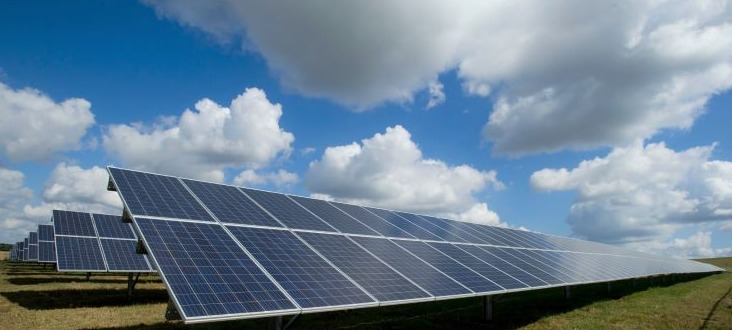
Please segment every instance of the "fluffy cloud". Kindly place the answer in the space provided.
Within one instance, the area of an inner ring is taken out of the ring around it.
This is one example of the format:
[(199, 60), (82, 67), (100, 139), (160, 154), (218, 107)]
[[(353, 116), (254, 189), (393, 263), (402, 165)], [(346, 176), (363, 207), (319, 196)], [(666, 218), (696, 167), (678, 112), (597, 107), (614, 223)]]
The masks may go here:
[(638, 138), (647, 138), (662, 129), (683, 129), (689, 127), (712, 95), (729, 89), (732, 85), (732, 7), (728, 1), (628, 1), (601, 2), (577, 0), (552, 1), (378, 1), (356, 2), (302, 1), (289, 3), (271, 2), (146, 0), (162, 15), (207, 32), (224, 41), (241, 40), (245, 49), (260, 53), (286, 86), (307, 95), (330, 98), (359, 110), (387, 101), (411, 101), (413, 93), (426, 89), (443, 72), (456, 70), (466, 92), (482, 96), (494, 94), (496, 102), (484, 130), (484, 138), (494, 142), (493, 153), (514, 155), (571, 148), (626, 145)]
[(709, 160), (713, 146), (693, 148), (679, 152), (669, 149), (662, 143), (644, 145), (639, 142), (625, 148), (615, 148), (607, 157), (584, 161), (573, 169), (542, 169), (531, 176), (531, 186), (540, 191), (554, 191), (571, 190), (577, 192), (577, 197), (571, 208), (568, 220), (574, 233), (584, 238), (597, 241), (652, 246), (669, 240), (675, 232), (684, 226), (697, 223), (730, 220), (732, 216), (732, 162)]
[(626, 244), (630, 247), (650, 253), (681, 258), (703, 258), (725, 256), (732, 256), (732, 248), (712, 248), (712, 232), (708, 231), (699, 231), (686, 238), (675, 238), (664, 241), (658, 241), (647, 243), (634, 243)]
[(386, 133), (375, 135), (358, 143), (327, 148), (321, 159), (311, 163), (305, 178), (306, 187), (321, 198), (334, 199), (353, 203), (434, 214), (448, 214), (469, 213), (459, 218), (495, 224), (499, 222), (498, 216), (486, 207), (476, 202), (474, 195), (490, 187), (498, 189), (504, 188), (494, 171), (480, 171), (466, 165), (450, 166), (439, 160), (425, 159), (417, 145), (412, 141), (410, 133), (401, 126), (386, 128)]
[(234, 178), (233, 183), (234, 185), (243, 186), (260, 186), (270, 184), (277, 186), (282, 186), (291, 185), (297, 183), (299, 179), (297, 174), (280, 169), (276, 172), (269, 172), (259, 173), (253, 170), (246, 170), (242, 172)]
[(128, 166), (150, 171), (166, 173), (219, 182), (224, 181), (224, 169), (228, 167), (241, 167), (258, 168), (266, 165), (277, 157), (289, 154), (294, 137), (291, 133), (285, 131), (278, 125), (282, 112), (281, 105), (270, 103), (262, 89), (250, 88), (234, 99), (229, 107), (223, 107), (208, 99), (204, 99), (196, 103), (194, 112), (187, 109), (179, 119), (169, 117), (152, 127), (146, 127), (139, 125), (112, 125), (103, 137), (103, 144), (107, 151), (117, 157)]
[(21, 211), (23, 205), (29, 202), (33, 196), (32, 191), (24, 185), (25, 176), (22, 172), (0, 167), (0, 197), (0, 234), (0, 242), (15, 242), (33, 228), (34, 222), (26, 221)]
[(429, 83), (428, 87), (429, 99), (428, 103), (426, 107), (428, 109), (432, 108), (445, 102), (446, 98), (444, 91), (444, 86), (440, 82), (437, 81)]
[(84, 99), (74, 98), (57, 103), (39, 91), (30, 88), (15, 90), (0, 82), (0, 142), (2, 153), (11, 160), (16, 161), (43, 160), (60, 151), (77, 149), (88, 128), (95, 123), (94, 116), (90, 110), (91, 104)]

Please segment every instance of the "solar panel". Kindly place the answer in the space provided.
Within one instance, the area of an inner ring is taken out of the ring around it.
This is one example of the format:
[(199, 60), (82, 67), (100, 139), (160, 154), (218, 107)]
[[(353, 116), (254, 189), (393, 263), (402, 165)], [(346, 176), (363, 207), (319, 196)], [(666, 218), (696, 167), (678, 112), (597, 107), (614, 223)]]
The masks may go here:
[(252, 260), (236, 243), (219, 224), (157, 220), (143, 217), (136, 217), (135, 222), (162, 277), (183, 318), (189, 321), (208, 319), (225, 318), (229, 315), (246, 313), (250, 315), (255, 315), (271, 311), (295, 313), (299, 311), (296, 306)]
[(281, 222), (290, 228), (297, 229), (303, 229), (334, 232), (335, 230), (317, 217), (296, 203), (285, 195), (249, 189), (241, 188), (245, 193)]
[(460, 244), (455, 246), (500, 270), (507, 274), (509, 274), (514, 278), (531, 287), (539, 287), (546, 286), (547, 283), (528, 272), (506, 261), (495, 256), (475, 245)]
[(518, 289), (527, 287), (527, 285), (501, 270), (473, 256), (451, 244), (447, 243), (427, 243), (428, 245), (474, 271), (501, 287), (505, 289)]
[(330, 225), (343, 233), (370, 235), (379, 235), (379, 233), (377, 232), (325, 201), (295, 196), (288, 196), (291, 198), (314, 214), (325, 221)]
[(220, 221), (225, 223), (240, 224), (245, 224), (274, 227), (282, 227), (282, 225), (245, 195), (236, 187), (215, 184), (185, 179), (183, 181), (188, 188), (199, 198), (216, 217)]
[(455, 242), (468, 242), (468, 240), (447, 230), (444, 228), (432, 222), (428, 221), (422, 217), (417, 215), (403, 212), (392, 212), (418, 226), (443, 240)]
[(91, 237), (80, 237), (56, 235), (57, 263), (57, 270), (62, 271), (95, 272), (106, 271), (106, 267), (100, 246), (97, 238)]
[(361, 237), (353, 236), (351, 239), (381, 260), (411, 280), (434, 296), (441, 297), (468, 295), (474, 293), (453, 279), (408, 252), (389, 240), (384, 238), (379, 238)]
[(48, 263), (56, 263), (56, 256), (55, 243), (53, 242), (39, 241), (39, 254), (38, 261)]
[(436, 235), (429, 232), (394, 213), (390, 211), (380, 209), (365, 207), (365, 209), (395, 226), (398, 227), (411, 235), (417, 238), (427, 240), (434, 240), (441, 241), (442, 239)]
[(132, 228), (131, 224), (123, 222), (120, 216), (58, 210), (54, 210), (53, 214), (55, 247), (45, 247), (56, 250), (54, 259), (57, 263), (57, 270), (63, 272), (69, 271), (100, 272), (149, 272), (153, 270), (145, 255), (136, 253), (137, 238)]
[(85, 212), (79, 212), (55, 210), (53, 212), (53, 217), (54, 231), (55, 235), (83, 236), (88, 237), (95, 237), (96, 235), (90, 214)]
[(126, 192), (130, 195), (123, 196), (123, 200), (131, 213), (139, 215), (186, 219), (193, 219), (205, 221), (214, 221), (199, 202), (188, 191), (178, 179), (171, 177), (132, 171), (125, 171), (110, 166), (109, 170), (121, 196)]
[(312, 308), (354, 305), (377, 305), (372, 298), (289, 231), (228, 226), (227, 227), (242, 244), (262, 265), (302, 308)]
[(29, 251), (29, 239), (27, 238), (24, 239), (23, 250), (23, 261), (29, 261), (30, 256)]
[(36, 232), (30, 232), (28, 238), (28, 255), (27, 257), (28, 261), (38, 261), (38, 233)]
[(127, 240), (102, 238), (100, 239), (107, 266), (107, 270), (111, 272), (149, 272), (151, 268), (147, 261), (145, 255), (136, 253), (137, 240)]
[(509, 263), (538, 278), (544, 282), (551, 285), (556, 285), (566, 283), (566, 282), (554, 276), (555, 274), (550, 274), (555, 272), (548, 269), (542, 269), (536, 266), (536, 263), (525, 260), (516, 255), (511, 253), (512, 249), (505, 248), (487, 247), (483, 246), (482, 249), (491, 254)]
[(429, 298), (429, 294), (383, 263), (344, 236), (340, 235), (302, 232), (297, 234), (340, 269), (368, 292), (381, 302), (415, 300)]
[(92, 214), (92, 216), (98, 235), (94, 235), (103, 238), (137, 239), (130, 224), (123, 222), (121, 216), (117, 216), (101, 214)]
[(39, 241), (50, 241), (50, 242), (54, 241), (54, 229), (53, 225), (39, 225), (38, 228), (38, 237)]
[(332, 205), (356, 219), (382, 235), (387, 237), (410, 238), (415, 238), (413, 236), (398, 227), (379, 217), (359, 206), (334, 202), (328, 202)]
[(503, 291), (504, 289), (491, 281), (447, 256), (432, 248), (424, 242), (412, 241), (394, 240), (394, 242), (411, 253), (458, 281), (476, 293)]
[[(482, 295), (678, 272), (703, 272), (720, 271), (716, 267), (695, 262), (665, 258), (594, 243), (518, 230), (461, 222), (430, 216), (365, 207), (114, 168), (109, 168), (112, 187), (118, 191), (148, 253), (150, 264), (157, 268), (174, 303), (185, 323), (281, 315)], [(108, 253), (104, 237), (101, 244), (108, 267), (127, 268), (131, 266), (115, 266), (116, 259)], [(128, 251), (134, 247), (135, 239), (127, 238), (118, 243)], [(104, 224), (96, 223), (97, 231), (102, 233)]]

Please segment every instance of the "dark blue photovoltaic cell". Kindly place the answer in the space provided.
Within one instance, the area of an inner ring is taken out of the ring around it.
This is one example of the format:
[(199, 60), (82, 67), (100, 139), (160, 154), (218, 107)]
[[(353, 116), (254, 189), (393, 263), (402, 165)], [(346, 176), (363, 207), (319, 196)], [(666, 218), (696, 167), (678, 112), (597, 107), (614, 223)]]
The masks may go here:
[(387, 221), (393, 225), (403, 230), (413, 236), (420, 239), (442, 241), (441, 238), (427, 231), (390, 211), (380, 209), (365, 207), (363, 208)]
[(24, 239), (23, 250), (23, 254), (24, 258), (23, 259), (24, 261), (28, 261), (30, 256), (29, 253), (29, 239), (27, 238)]
[(443, 240), (455, 242), (467, 242), (467, 240), (458, 235), (456, 235), (437, 225), (417, 215), (403, 212), (398, 212), (394, 211), (393, 213), (395, 213), (403, 218), (407, 219), (410, 222), (430, 232), (430, 233), (439, 237)]
[(255, 190), (243, 188), (241, 188), (245, 193), (268, 211), (289, 228), (313, 230), (334, 232), (335, 230), (324, 222), (290, 199), (285, 195)]
[(38, 262), (56, 262), (56, 258), (55, 243), (53, 242), (39, 241), (39, 255)]
[(301, 241), (292, 232), (281, 230), (250, 228), (229, 226), (227, 227), (242, 244), (277, 281), (302, 308), (309, 308), (363, 304), (375, 304), (375, 301), (321, 257)]
[(20, 261), (24, 261), (26, 260), (26, 256), (25, 254), (27, 250), (25, 247), (25, 243), (23, 242), (19, 242), (19, 255), (20, 255), (19, 259)]
[(54, 231), (55, 235), (66, 235), (79, 236), (96, 237), (96, 235), (92, 221), (89, 213), (57, 210), (53, 210), (53, 215)]
[(30, 244), (29, 247), (28, 251), (29, 255), (28, 260), (33, 261), (37, 261), (38, 259), (38, 245), (36, 244)]
[[(462, 239), (467, 242), (478, 244), (490, 244), (490, 242), (485, 240), (478, 234), (475, 231), (464, 225), (466, 223), (459, 221), (455, 221), (429, 216), (424, 215), (420, 215), (420, 217), (427, 221), (432, 223), (450, 233), (449, 235), (458, 236)], [(452, 242), (456, 241), (455, 239), (445, 239)]]
[(38, 243), (38, 233), (36, 232), (30, 232), (29, 235), (29, 244), (32, 244), (37, 245)]
[(235, 187), (184, 179), (183, 181), (204, 204), (216, 217), (220, 221), (226, 223), (245, 224), (274, 227), (283, 227), (278, 222)]
[(549, 255), (544, 251), (522, 250), (517, 249), (516, 252), (521, 254), (525, 260), (533, 259), (539, 262), (543, 265), (542, 269), (552, 269), (555, 273), (551, 273), (556, 277), (569, 282), (585, 282), (590, 280), (582, 275), (571, 270), (565, 267), (555, 259), (549, 257)]
[(393, 225), (363, 208), (359, 206), (334, 202), (328, 202), (332, 205), (344, 212), (357, 219), (362, 223), (368, 226), (382, 235), (388, 237), (411, 238), (415, 238), (401, 229)]
[(475, 272), (453, 260), (432, 248), (424, 242), (412, 241), (392, 240), (405, 249), (459, 282), (475, 292), (480, 293), (500, 291), (504, 289)]
[(61, 236), (57, 235), (56, 240), (58, 253), (57, 268), (60, 271), (106, 271), (106, 269), (99, 243), (97, 238), (85, 237), (77, 237)]
[(118, 191), (132, 214), (161, 217), (210, 221), (214, 221), (199, 202), (191, 195), (177, 178), (109, 167), (108, 169)]
[(147, 272), (151, 271), (151, 267), (147, 263), (145, 255), (136, 253), (136, 247), (137, 241), (135, 240), (107, 239), (103, 238), (100, 240), (109, 271), (115, 272)]
[(295, 196), (289, 196), (298, 203), (306, 208), (336, 229), (344, 233), (370, 235), (378, 236), (378, 233), (363, 224), (325, 201)]
[(481, 248), (493, 255), (511, 264), (540, 279), (544, 282), (551, 285), (556, 285), (566, 283), (549, 273), (535, 266), (533, 262), (526, 261), (512, 253), (509, 252), (514, 249), (481, 246)]
[(461, 249), (499, 269), (526, 284), (532, 287), (546, 286), (547, 283), (519, 268), (491, 254), (477, 246), (460, 244), (455, 246)]
[(139, 217), (135, 217), (135, 222), (147, 246), (148, 251), (157, 265), (160, 274), (164, 279), (171, 294), (177, 302), (179, 311), (186, 320), (208, 316), (290, 310), (297, 311), (296, 307), (283, 293), (256, 265), (219, 224), (213, 224), (160, 220)]
[(53, 225), (39, 225), (38, 227), (39, 241), (54, 241), (54, 232)]
[(413, 284), (344, 236), (336, 234), (325, 234), (298, 232), (298, 235), (306, 241), (368, 292), (382, 302), (426, 298), (431, 296)]
[(480, 274), (496, 284), (506, 289), (517, 289), (527, 287), (527, 285), (512, 277), (495, 267), (471, 255), (451, 244), (447, 243), (429, 243), (427, 244), (436, 249), (465, 266)]
[(351, 239), (408, 278), (427, 291), (434, 296), (448, 296), (468, 294), (472, 292), (444, 274), (429, 265), (406, 251), (391, 241), (385, 238), (374, 238), (353, 236)]
[(102, 214), (92, 214), (92, 215), (99, 237), (131, 239), (136, 239), (136, 237), (130, 223), (123, 222), (122, 217), (118, 216)]

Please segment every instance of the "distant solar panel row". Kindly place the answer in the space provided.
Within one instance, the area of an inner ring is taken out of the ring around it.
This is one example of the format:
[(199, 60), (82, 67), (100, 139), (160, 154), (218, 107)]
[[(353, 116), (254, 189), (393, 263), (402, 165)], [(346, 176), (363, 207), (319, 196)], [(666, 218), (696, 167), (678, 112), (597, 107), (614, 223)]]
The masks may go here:
[(51, 234), (55, 240), (57, 271), (106, 272), (153, 272), (146, 255), (136, 254), (137, 239), (130, 224), (123, 222), (120, 216), (57, 210), (53, 210), (53, 230)]
[(39, 262), (52, 263), (56, 263), (56, 254), (54, 233), (54, 229), (53, 225), (38, 225), (38, 231), (39, 253), (38, 260)]
[(658, 274), (719, 271), (716, 267), (691, 261), (658, 257), (600, 244), (521, 231), (460, 222), (440, 218), (330, 202), (109, 167), (112, 185), (119, 193), (128, 212), (183, 319), (187, 322), (195, 322), (312, 312), (491, 294), (556, 286), (609, 281)]

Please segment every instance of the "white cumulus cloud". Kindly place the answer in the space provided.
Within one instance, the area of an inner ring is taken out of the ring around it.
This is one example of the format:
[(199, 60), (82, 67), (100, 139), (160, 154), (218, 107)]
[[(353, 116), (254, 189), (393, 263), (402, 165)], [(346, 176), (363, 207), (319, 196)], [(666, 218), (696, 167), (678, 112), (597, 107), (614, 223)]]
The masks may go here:
[(496, 100), (483, 132), (484, 138), (493, 142), (493, 153), (515, 155), (573, 148), (577, 149), (626, 145), (637, 139), (647, 138), (664, 129), (687, 129), (702, 112), (709, 97), (730, 89), (732, 80), (732, 6), (729, 1), (683, 1), (627, 0), (610, 2), (577, 0), (545, 1), (488, 1), (468, 0), (446, 1), (394, 1), (338, 2), (313, 0), (290, 2), (217, 0), (207, 1), (146, 0), (160, 15), (204, 31), (223, 41), (241, 43), (246, 50), (260, 53), (285, 86), (306, 95), (328, 98), (360, 110), (388, 101), (411, 102), (414, 93), (430, 88), (440, 74), (454, 70), (467, 93), (483, 96), (492, 94)]
[(426, 107), (428, 109), (432, 108), (445, 102), (446, 98), (444, 91), (444, 87), (439, 81), (435, 81), (429, 83), (428, 87), (429, 99), (428, 103)]
[(297, 183), (299, 179), (298, 174), (290, 172), (281, 169), (275, 172), (259, 172), (249, 169), (242, 172), (233, 179), (233, 184), (239, 186), (259, 186), (268, 184), (272, 184), (276, 186), (282, 186), (291, 185)]
[[(497, 178), (496, 171), (481, 171), (466, 165), (452, 166), (438, 160), (424, 158), (421, 151), (406, 129), (397, 125), (358, 143), (326, 148), (321, 159), (312, 162), (304, 180), (308, 189), (320, 198), (332, 199), (364, 205), (370, 205), (402, 210), (442, 215), (446, 214), (457, 215), (456, 218), (495, 224), (499, 223), (498, 216), (476, 201), (475, 195), (489, 188), (502, 189), (503, 185)], [(467, 213), (463, 217), (460, 213)]]
[(88, 128), (94, 124), (94, 116), (90, 109), (92, 103), (80, 98), (71, 98), (58, 103), (39, 91), (31, 88), (19, 89), (13, 89), (0, 82), (0, 142), (2, 154), (13, 161), (24, 161), (43, 160), (48, 158), (57, 152), (78, 149), (81, 140), (85, 135)]
[(644, 145), (640, 141), (628, 147), (615, 149), (606, 156), (584, 161), (572, 169), (545, 169), (535, 172), (531, 177), (531, 186), (540, 191), (576, 191), (577, 197), (570, 210), (568, 221), (574, 233), (581, 237), (596, 241), (650, 246), (668, 241), (680, 228), (705, 222), (720, 222), (731, 219), (732, 215), (725, 211), (732, 209), (732, 162), (710, 160), (714, 146), (697, 147), (678, 152), (670, 149), (660, 142)]
[(178, 118), (166, 118), (150, 128), (140, 125), (112, 125), (103, 137), (103, 145), (108, 152), (121, 160), (125, 165), (144, 170), (183, 176), (217, 182), (224, 181), (224, 168), (259, 168), (265, 166), (278, 157), (288, 155), (295, 136), (279, 127), (279, 120), (282, 114), (281, 105), (271, 103), (263, 91), (256, 88), (247, 88), (245, 92), (233, 99), (228, 107), (221, 106), (208, 99), (203, 99), (196, 103), (194, 111), (188, 109)]

